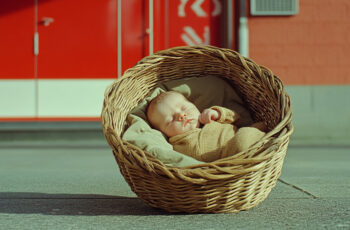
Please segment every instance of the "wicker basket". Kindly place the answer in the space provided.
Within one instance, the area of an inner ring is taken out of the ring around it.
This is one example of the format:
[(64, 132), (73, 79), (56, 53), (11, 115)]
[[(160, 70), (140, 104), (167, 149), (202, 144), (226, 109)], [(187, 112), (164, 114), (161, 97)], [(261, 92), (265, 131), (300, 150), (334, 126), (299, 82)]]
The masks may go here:
[[(123, 76), (107, 88), (102, 113), (102, 125), (105, 136), (112, 149), (122, 174), (132, 190), (145, 202), (153, 207), (164, 209), (171, 212), (206, 213), (226, 213), (249, 209), (257, 205), (267, 197), (280, 175), (290, 136), (293, 131), (293, 126), (291, 122), (292, 115), (289, 97), (285, 91), (282, 82), (268, 69), (258, 65), (234, 51), (210, 46), (199, 46), (195, 47), (177, 47), (162, 51), (144, 58), (133, 67), (127, 70)], [(127, 114), (160, 83), (186, 77), (201, 77), (203, 76), (215, 76), (227, 79), (244, 100), (256, 121), (264, 121), (270, 130), (263, 139), (246, 151), (234, 156), (218, 160), (214, 162), (181, 168), (167, 166), (148, 153), (133, 145), (121, 139), (125, 126)]]

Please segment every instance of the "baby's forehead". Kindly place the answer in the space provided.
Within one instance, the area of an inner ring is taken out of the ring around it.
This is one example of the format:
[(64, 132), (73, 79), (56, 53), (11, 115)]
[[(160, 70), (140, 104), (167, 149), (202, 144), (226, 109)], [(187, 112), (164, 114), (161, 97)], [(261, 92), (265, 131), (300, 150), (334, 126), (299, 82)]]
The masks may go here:
[(173, 107), (180, 106), (189, 103), (189, 101), (181, 94), (169, 94), (164, 98), (160, 104), (164, 106), (168, 106)]
[(148, 108), (148, 112), (152, 113), (156, 112), (160, 112), (158, 110), (161, 108), (168, 107), (172, 107), (188, 102), (188, 101), (185, 96), (179, 93), (173, 91), (169, 91), (160, 95), (151, 102)]

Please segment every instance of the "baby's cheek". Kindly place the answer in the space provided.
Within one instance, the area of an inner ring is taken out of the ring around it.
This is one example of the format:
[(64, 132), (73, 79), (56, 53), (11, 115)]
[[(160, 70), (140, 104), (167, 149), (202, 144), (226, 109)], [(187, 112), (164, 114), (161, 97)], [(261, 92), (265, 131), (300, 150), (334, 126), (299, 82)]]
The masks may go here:
[(175, 127), (172, 123), (172, 125), (169, 125), (167, 129), (168, 133), (171, 133), (172, 135), (177, 132), (176, 125)]

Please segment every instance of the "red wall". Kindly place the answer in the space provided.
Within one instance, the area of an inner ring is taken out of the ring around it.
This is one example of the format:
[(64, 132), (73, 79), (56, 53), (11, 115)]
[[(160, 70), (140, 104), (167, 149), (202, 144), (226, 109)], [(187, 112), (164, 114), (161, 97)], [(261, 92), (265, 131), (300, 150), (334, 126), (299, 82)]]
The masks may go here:
[(106, 86), (126, 70), (134, 65), (143, 57), (153, 52), (175, 46), (207, 44), (220, 46), (221, 35), (220, 28), (224, 8), (220, 0), (152, 0), (107, 0), (93, 1), (77, 0), (73, 1), (65, 0), (18, 0), (16, 1), (4, 1), (0, 6), (0, 87), (0, 121), (15, 121), (96, 120), (100, 113), (100, 107), (89, 106), (91, 102), (101, 97), (100, 103), (102, 103), (103, 93)]
[(350, 84), (350, 0), (299, 0), (299, 14), (292, 16), (279, 17), (261, 16), (249, 16), (249, 23), (250, 49), (250, 57), (258, 63), (268, 67), (283, 80), (284, 83), (292, 85), (319, 85), (342, 84)]

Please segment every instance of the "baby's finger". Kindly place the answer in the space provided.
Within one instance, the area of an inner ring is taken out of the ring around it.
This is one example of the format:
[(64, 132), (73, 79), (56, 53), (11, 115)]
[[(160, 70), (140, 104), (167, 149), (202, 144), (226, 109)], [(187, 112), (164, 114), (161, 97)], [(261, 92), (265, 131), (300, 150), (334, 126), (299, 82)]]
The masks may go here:
[(219, 119), (219, 115), (217, 111), (213, 110), (211, 110), (211, 116), (210, 116), (212, 120), (218, 120)]
[(209, 117), (207, 112), (205, 110), (200, 116), (200, 121), (202, 124), (206, 124), (210, 122), (210, 117)]

